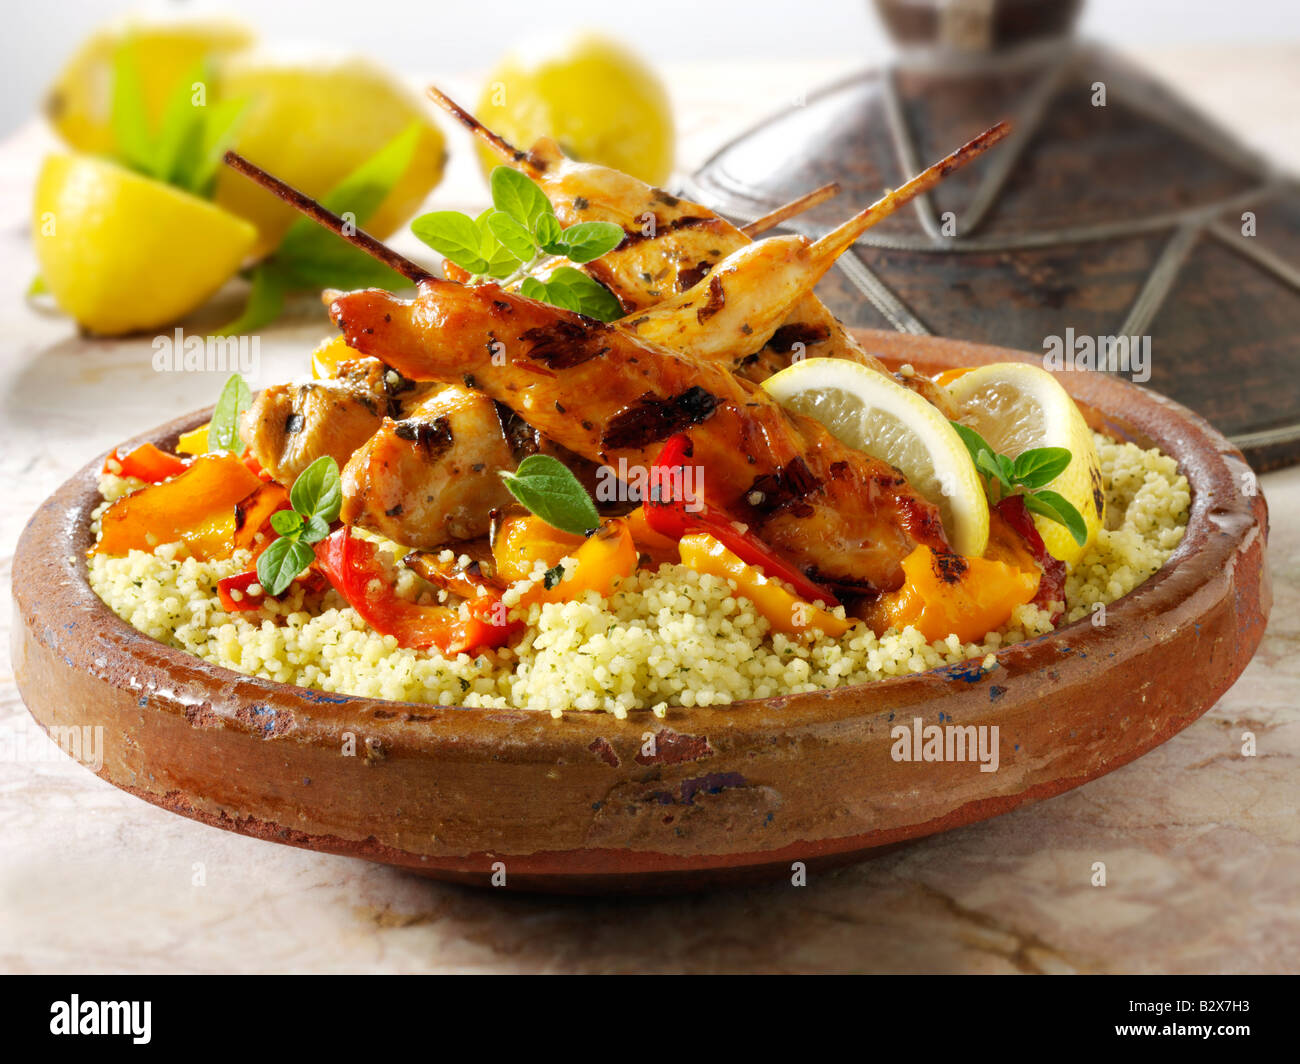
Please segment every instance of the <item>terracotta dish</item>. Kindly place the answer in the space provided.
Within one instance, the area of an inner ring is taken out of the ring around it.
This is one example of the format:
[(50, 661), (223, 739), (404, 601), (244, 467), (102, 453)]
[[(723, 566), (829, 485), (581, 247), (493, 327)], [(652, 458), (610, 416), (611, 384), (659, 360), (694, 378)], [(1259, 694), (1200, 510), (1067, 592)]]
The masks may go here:
[[(998, 668), (984, 675), (978, 661), (884, 682), (705, 709), (670, 709), (667, 718), (572, 712), (559, 719), (533, 712), (443, 708), (321, 693), (236, 674), (155, 642), (116, 617), (88, 587), (85, 562), (100, 459), (86, 466), (40, 508), (22, 536), (14, 562), (14, 661), (18, 685), (31, 712), (44, 727), (86, 725), (103, 727), (103, 778), (141, 798), (202, 822), (260, 838), (397, 865), (434, 877), (485, 886), (504, 875), (507, 888), (574, 892), (679, 889), (789, 875), (794, 861), (816, 866), (859, 859), (877, 848), (972, 823), (1066, 791), (1134, 760), (1194, 721), (1232, 685), (1261, 640), (1271, 601), (1266, 563), (1267, 508), (1240, 453), (1200, 418), (1163, 397), (1103, 375), (1076, 373), (1061, 378), (1095, 428), (1175, 455), (1191, 485), (1193, 503), (1185, 540), (1167, 564), (1136, 591), (1111, 605), (1102, 628), (1087, 619), (998, 653)], [(977, 762), (892, 761), (890, 728), (918, 717), (925, 722), (1000, 727), (1000, 768), (982, 773)], [(1001, 349), (892, 333), (858, 332), (867, 350), (926, 371), (1027, 357)], [(208, 417), (203, 411), (141, 436), (164, 446)]]

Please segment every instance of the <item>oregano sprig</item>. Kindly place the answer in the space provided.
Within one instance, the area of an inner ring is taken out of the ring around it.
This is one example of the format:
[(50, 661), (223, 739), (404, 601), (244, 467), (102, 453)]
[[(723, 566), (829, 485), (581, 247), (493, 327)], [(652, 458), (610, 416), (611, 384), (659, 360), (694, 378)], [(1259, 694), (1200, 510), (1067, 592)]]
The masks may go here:
[(291, 509), (278, 511), (271, 516), (271, 526), (278, 536), (259, 557), (257, 563), (258, 579), (267, 595), (278, 595), (287, 589), (294, 579), (309, 566), (315, 556), (311, 545), (325, 538), (329, 533), (330, 524), (339, 516), (342, 500), (341, 478), (337, 460), (327, 455), (317, 459), (295, 479), (289, 495)]
[(996, 452), (977, 431), (954, 420), (952, 424), (969, 452), (978, 472), (987, 479), (990, 493), (1001, 498), (1015, 494), (1023, 495), (1026, 507), (1031, 511), (1063, 525), (1081, 547), (1087, 540), (1087, 526), (1077, 508), (1060, 494), (1047, 488), (1070, 464), (1072, 456), (1068, 449), (1057, 447), (1030, 448), (1013, 458)]
[(591, 496), (568, 467), (552, 456), (536, 454), (525, 458), (514, 472), (504, 471), (500, 473), (506, 487), (523, 506), (554, 528), (577, 535), (588, 535), (599, 525), (600, 519)]
[(494, 206), (475, 218), (456, 211), (437, 211), (419, 216), (410, 224), (414, 234), (448, 260), (471, 275), (471, 284), (490, 279), (506, 285), (520, 283), (520, 294), (602, 321), (611, 321), (623, 315), (622, 307), (610, 291), (596, 280), (571, 266), (557, 266), (545, 280), (529, 275), (545, 257), (562, 258), (581, 266), (616, 248), (626, 235), (617, 224), (602, 221), (582, 222), (563, 229), (545, 192), (528, 176), (503, 165), (492, 170), (489, 180)]

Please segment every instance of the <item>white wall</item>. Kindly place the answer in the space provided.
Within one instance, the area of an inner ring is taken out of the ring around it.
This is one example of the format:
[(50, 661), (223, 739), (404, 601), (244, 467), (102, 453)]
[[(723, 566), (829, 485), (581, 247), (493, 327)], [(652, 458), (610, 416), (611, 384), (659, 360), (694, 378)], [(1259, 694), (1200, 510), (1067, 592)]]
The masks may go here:
[[(720, 54), (778, 61), (784, 56), (807, 59), (823, 54), (861, 57), (864, 65), (884, 55), (888, 47), (868, 0), (752, 0), (722, 3), (705, 0), (660, 0), (638, 3), (614, 0), (315, 0), (311, 3), (240, 0), (202, 4), (130, 2), (126, 0), (6, 0), (6, 33), (0, 35), (6, 91), (0, 95), (0, 137), (25, 122), (62, 62), (91, 28), (119, 13), (152, 6), (184, 10), (207, 8), (229, 12), (255, 25), (268, 40), (306, 40), (358, 48), (410, 74), (452, 73), (486, 68), (513, 40), (546, 31), (578, 26), (598, 27), (621, 36), (655, 62), (702, 62)], [(1122, 42), (1135, 49), (1186, 44), (1300, 41), (1300, 2), (1292, 0), (1112, 0), (1088, 0), (1081, 25), (1088, 34)]]

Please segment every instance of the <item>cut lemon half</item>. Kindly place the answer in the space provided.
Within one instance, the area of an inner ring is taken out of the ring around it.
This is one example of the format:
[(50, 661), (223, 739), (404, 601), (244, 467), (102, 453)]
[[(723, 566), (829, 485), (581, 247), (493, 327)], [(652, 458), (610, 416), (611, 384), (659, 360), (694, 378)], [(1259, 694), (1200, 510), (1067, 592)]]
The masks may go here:
[(1044, 516), (1034, 515), (1035, 524), (1050, 554), (1072, 566), (1078, 562), (1103, 527), (1105, 501), (1100, 466), (1091, 431), (1074, 401), (1050, 372), (1026, 363), (999, 363), (975, 368), (949, 383), (948, 390), (959, 411), (959, 420), (979, 432), (996, 452), (1014, 457), (1031, 448), (1060, 447), (1068, 449), (1073, 457), (1068, 467), (1046, 487), (1067, 499), (1081, 513), (1087, 528), (1087, 539), (1081, 547), (1064, 526)]
[(38, 177), (34, 203), (34, 243), (41, 274), (56, 303), (91, 333), (114, 336), (171, 323), (200, 305), (236, 272), (255, 241), (257, 231), (242, 219), (179, 189), (147, 178), (96, 156), (59, 154), (48, 156)]
[(918, 493), (938, 507), (949, 542), (955, 552), (972, 557), (982, 555), (988, 542), (989, 512), (985, 490), (964, 443), (941, 412), (923, 398), (877, 371), (844, 359), (814, 358), (796, 362), (762, 383), (765, 390), (785, 408), (818, 421), (844, 444), (867, 453), (899, 469)]

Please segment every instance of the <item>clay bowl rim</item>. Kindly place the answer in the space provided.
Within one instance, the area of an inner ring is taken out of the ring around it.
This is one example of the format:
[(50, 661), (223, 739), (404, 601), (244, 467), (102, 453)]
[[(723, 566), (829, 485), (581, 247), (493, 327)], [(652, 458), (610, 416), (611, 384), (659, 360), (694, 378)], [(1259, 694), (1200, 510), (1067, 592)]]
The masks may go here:
[[(89, 586), (85, 550), (90, 543), (90, 512), (101, 502), (97, 485), (103, 454), (74, 474), (37, 510), (22, 533), (14, 559), (13, 598), (25, 625), (41, 614), (78, 613), (77, 621), (101, 637), (79, 667), (112, 684), (112, 659), (130, 663), (133, 682), (142, 690), (164, 692), (176, 689), (167, 669), (176, 668), (219, 701), (259, 701), (271, 696), (292, 704), (296, 740), (336, 745), (339, 732), (363, 719), (372, 727), (381, 710), (387, 741), (428, 754), (440, 751), (459, 758), (490, 749), (521, 719), (546, 723), (533, 734), (540, 741), (529, 760), (544, 759), (607, 736), (621, 725), (636, 728), (659, 720), (646, 708), (635, 709), (622, 721), (605, 712), (567, 709), (558, 720), (541, 710), (460, 707), (322, 692), (238, 673), (152, 639), (114, 614)], [(1118, 439), (1158, 447), (1175, 457), (1193, 492), (1187, 530), (1170, 560), (1140, 586), (1107, 607), (1107, 625), (1095, 628), (1088, 617), (995, 652), (998, 665), (1010, 678), (1051, 667), (1068, 683), (1079, 669), (1094, 670), (1129, 654), (1132, 632), (1173, 614), (1211, 584), (1233, 582), (1233, 560), (1257, 533), (1267, 537), (1267, 509), (1261, 493), (1252, 498), (1237, 488), (1242, 476), (1253, 475), (1238, 450), (1196, 414), (1161, 395), (1116, 378), (1091, 372), (1057, 376), (1081, 405), (1091, 425)], [(668, 719), (679, 724), (707, 712), (712, 736), (782, 730), (878, 717), (961, 688), (977, 658), (923, 672), (861, 684), (705, 707), (669, 707)], [(853, 329), (869, 350), (895, 365), (910, 363), (925, 372), (995, 361), (1035, 361), (1024, 352), (939, 338)], [(209, 417), (210, 408), (181, 416), (118, 446), (152, 442), (165, 446)], [(75, 578), (33, 586), (41, 562), (56, 561)], [(1073, 654), (1071, 644), (1086, 635), (1093, 644), (1087, 655)]]

